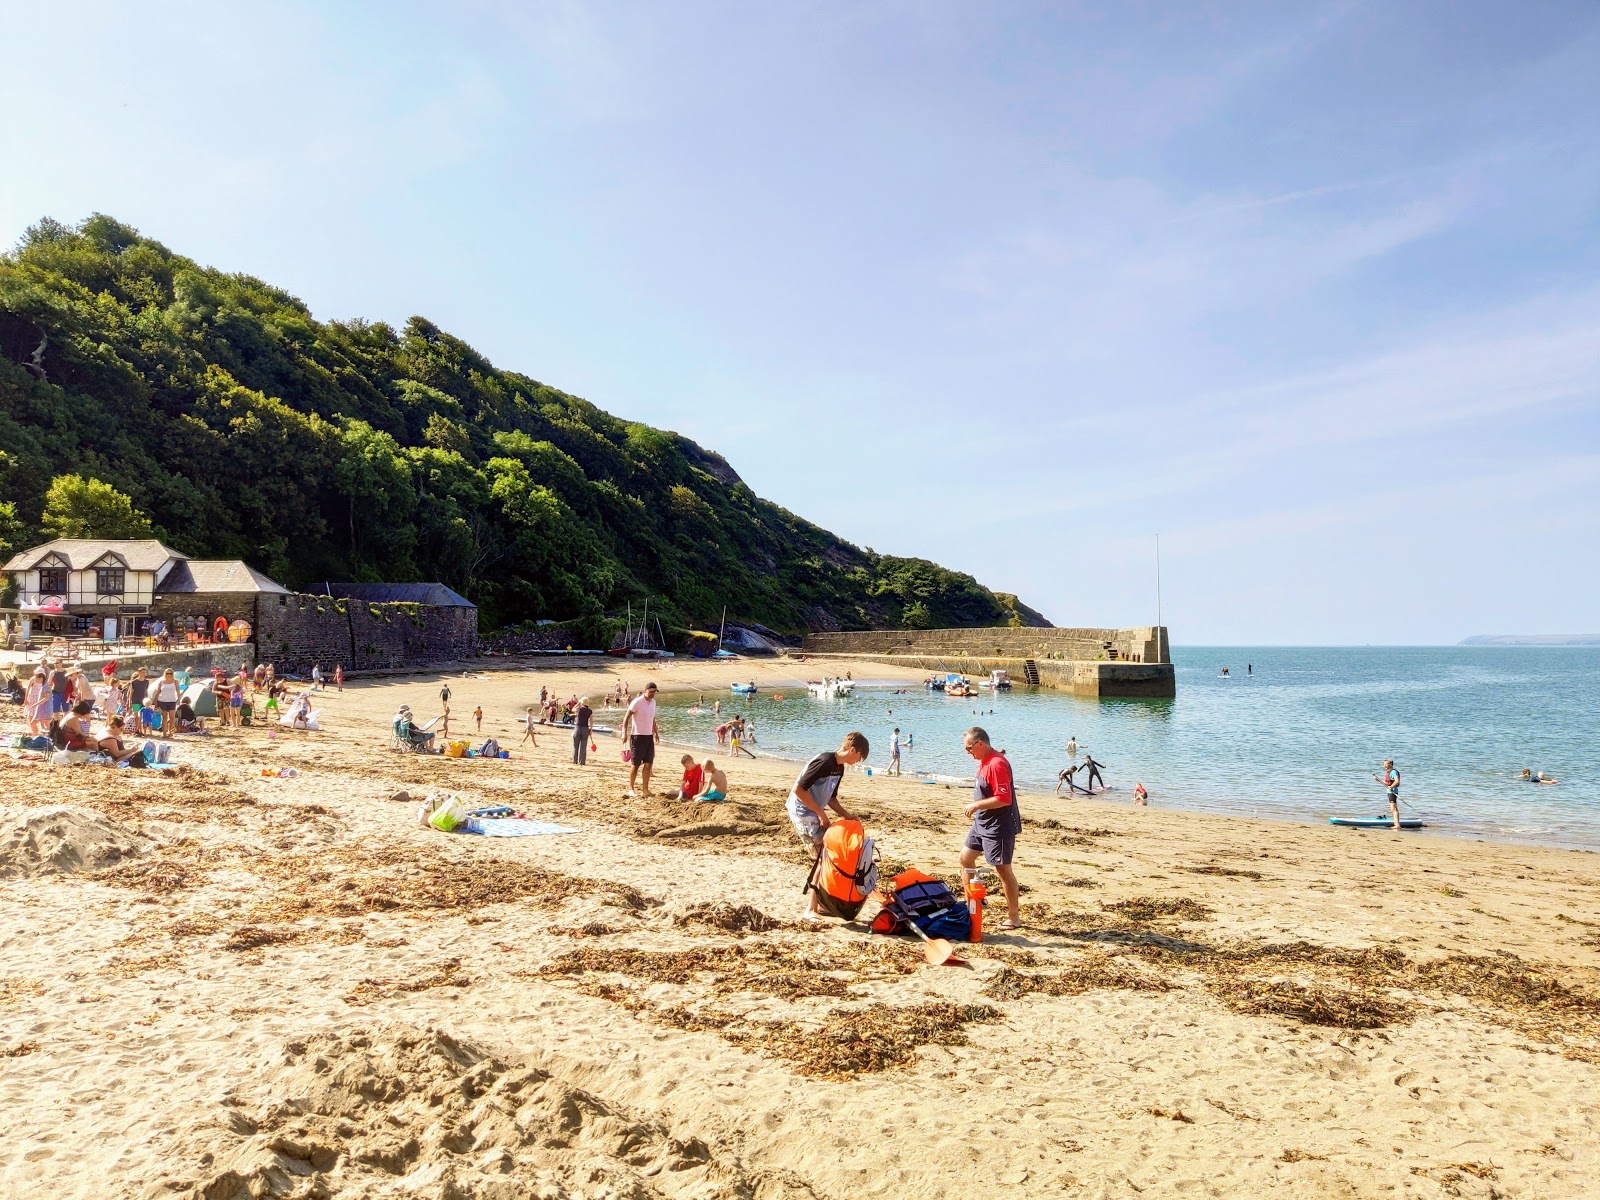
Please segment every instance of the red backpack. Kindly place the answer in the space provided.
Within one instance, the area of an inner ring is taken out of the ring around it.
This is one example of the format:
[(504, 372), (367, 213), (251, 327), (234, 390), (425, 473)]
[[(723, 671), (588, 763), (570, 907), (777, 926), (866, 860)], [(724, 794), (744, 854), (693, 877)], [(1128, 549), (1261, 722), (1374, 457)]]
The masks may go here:
[(846, 818), (833, 821), (826, 830), (818, 856), (802, 892), (815, 892), (819, 909), (828, 915), (849, 921), (854, 919), (877, 884), (877, 853), (874, 840), (865, 835), (863, 826), (858, 820)]

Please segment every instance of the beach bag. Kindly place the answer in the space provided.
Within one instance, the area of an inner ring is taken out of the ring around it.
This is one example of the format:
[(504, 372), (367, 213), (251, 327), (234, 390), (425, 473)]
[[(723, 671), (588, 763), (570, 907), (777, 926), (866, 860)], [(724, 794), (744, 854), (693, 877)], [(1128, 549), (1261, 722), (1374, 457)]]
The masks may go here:
[(452, 796), (435, 810), (428, 818), (428, 823), (434, 828), (444, 832), (450, 832), (467, 819), (468, 813), (459, 796)]
[(480, 757), (491, 758), (498, 758), (500, 755), (500, 748), (497, 740), (491, 738), (485, 740), (478, 753)]
[(466, 741), (453, 740), (448, 743), (444, 753), (447, 757), (458, 758), (465, 757), (469, 749), (469, 745)]
[(825, 914), (848, 921), (854, 919), (877, 884), (877, 855), (874, 840), (866, 836), (861, 821), (844, 817), (828, 825), (814, 867), (802, 892), (815, 892), (818, 909)]
[(964, 900), (957, 897), (943, 881), (913, 868), (900, 873), (891, 881), (892, 893), (871, 924), (871, 931), (890, 934), (904, 932), (909, 924), (914, 924), (931, 938), (944, 938), (951, 941), (965, 941), (971, 932), (970, 915)]

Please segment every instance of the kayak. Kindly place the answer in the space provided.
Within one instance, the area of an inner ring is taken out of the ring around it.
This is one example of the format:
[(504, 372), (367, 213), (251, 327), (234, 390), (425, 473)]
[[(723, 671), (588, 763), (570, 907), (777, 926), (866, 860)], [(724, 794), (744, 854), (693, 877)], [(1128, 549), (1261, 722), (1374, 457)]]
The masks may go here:
[[(1339, 817), (1329, 817), (1329, 823), (1337, 826), (1361, 828), (1393, 828), (1393, 818), (1385, 816), (1378, 816), (1369, 818)], [(1400, 828), (1413, 830), (1425, 827), (1421, 819), (1402, 817), (1400, 821)]]

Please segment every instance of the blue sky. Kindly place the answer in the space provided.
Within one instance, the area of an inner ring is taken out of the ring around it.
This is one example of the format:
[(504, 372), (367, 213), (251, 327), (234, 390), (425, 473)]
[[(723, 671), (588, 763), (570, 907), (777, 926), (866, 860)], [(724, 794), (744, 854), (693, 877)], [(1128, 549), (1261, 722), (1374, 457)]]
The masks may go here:
[(1127, 625), (1155, 619), (1154, 537), (1162, 537), (1163, 615), (1178, 643), (1434, 643), (1482, 632), (1596, 632), (1600, 619), (1600, 12), (1592, 3), (1091, 4), (957, 3), (466, 3), (452, 5), (51, 5), (8, 17), (13, 52), (0, 79), (0, 240), (41, 218), (110, 213), (192, 257), (287, 287), (323, 318), (429, 316), (503, 365), (721, 450), (757, 491), (863, 546), (929, 557), (1022, 596), (1060, 624)]

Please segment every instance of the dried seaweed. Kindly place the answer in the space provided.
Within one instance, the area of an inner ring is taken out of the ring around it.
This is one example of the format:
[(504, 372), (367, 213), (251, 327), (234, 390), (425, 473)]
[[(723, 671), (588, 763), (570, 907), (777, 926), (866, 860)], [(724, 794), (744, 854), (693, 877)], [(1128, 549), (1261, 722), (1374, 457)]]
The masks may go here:
[(982, 995), (999, 1000), (1015, 1000), (1031, 994), (1054, 996), (1075, 996), (1091, 990), (1110, 989), (1156, 992), (1166, 992), (1173, 988), (1167, 981), (1136, 972), (1114, 962), (1092, 959), (1048, 971), (1022, 971), (1006, 966), (997, 971), (983, 989)]
[(970, 1024), (998, 1021), (1002, 1013), (992, 1006), (932, 1001), (905, 1007), (875, 1005), (861, 1009), (837, 1010), (829, 1015), (826, 1027), (810, 1028), (790, 1023), (762, 1023), (746, 1029), (722, 1029), (719, 1034), (734, 1045), (760, 1050), (788, 1063), (802, 1075), (835, 1080), (912, 1065), (917, 1059), (920, 1047), (927, 1045), (961, 1046), (971, 1044), (965, 1028)]
[(17, 1058), (29, 1055), (36, 1052), (39, 1048), (38, 1042), (23, 1041), (0, 1050), (0, 1057), (7, 1058)]
[(674, 923), (680, 926), (704, 925), (734, 933), (759, 933), (787, 927), (788, 923), (772, 917), (751, 905), (738, 905), (719, 902), (696, 904), (673, 916)]
[(364, 979), (342, 998), (351, 1006), (361, 1006), (389, 998), (398, 993), (413, 993), (441, 987), (466, 988), (475, 980), (461, 971), (460, 959), (451, 959), (441, 964), (427, 975), (398, 980)]
[(1132, 921), (1143, 922), (1169, 917), (1184, 921), (1209, 921), (1214, 915), (1213, 910), (1187, 897), (1170, 898), (1148, 897), (1135, 897), (1127, 900), (1101, 904), (1102, 910), (1120, 915)]
[(1227, 980), (1214, 978), (1208, 982), (1208, 989), (1234, 1011), (1249, 1015), (1273, 1015), (1289, 1017), (1308, 1024), (1358, 1030), (1380, 1028), (1408, 1018), (1411, 1013), (1409, 1006), (1368, 991), (1353, 991), (1316, 984), (1303, 985), (1285, 981), (1250, 979)]
[(1188, 873), (1202, 875), (1259, 880), (1264, 878), (1263, 874), (1255, 870), (1228, 868), (1215, 863), (1199, 866), (1189, 866), (1180, 868)]
[(1294, 1163), (1304, 1161), (1328, 1161), (1328, 1156), (1314, 1153), (1296, 1148), (1285, 1148), (1280, 1155), (1278, 1161), (1284, 1163)]
[(25, 997), (41, 996), (46, 990), (42, 984), (34, 980), (16, 977), (0, 977), (0, 1005), (12, 1003)]

